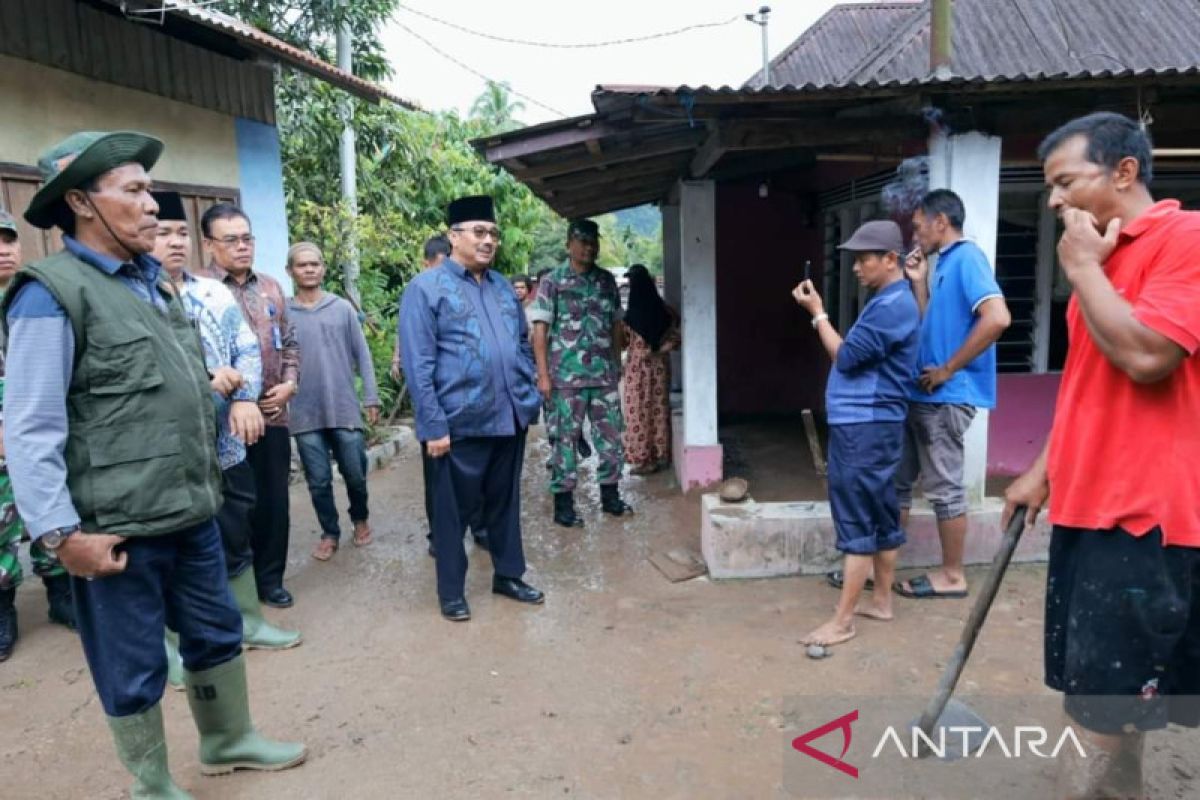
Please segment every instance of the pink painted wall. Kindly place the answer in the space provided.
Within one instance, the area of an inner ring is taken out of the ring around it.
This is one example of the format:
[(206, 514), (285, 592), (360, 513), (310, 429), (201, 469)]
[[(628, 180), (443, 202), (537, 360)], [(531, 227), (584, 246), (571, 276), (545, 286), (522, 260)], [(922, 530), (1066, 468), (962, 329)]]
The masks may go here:
[(1017, 475), (1025, 471), (1044, 446), (1051, 427), (1055, 400), (1061, 376), (1057, 374), (1002, 374), (998, 376), (997, 406), (990, 415), (988, 437), (988, 473), (996, 475)]

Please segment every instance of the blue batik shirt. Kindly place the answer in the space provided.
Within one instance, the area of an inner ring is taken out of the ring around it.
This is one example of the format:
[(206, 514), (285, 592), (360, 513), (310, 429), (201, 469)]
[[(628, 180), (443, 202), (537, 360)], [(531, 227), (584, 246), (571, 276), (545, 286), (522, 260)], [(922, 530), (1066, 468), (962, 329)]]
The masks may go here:
[(436, 267), (422, 272), (410, 281), (401, 299), (399, 327), (404, 374), (416, 413), (416, 435), (420, 441), (481, 436), (507, 436), (527, 427), (537, 415), (542, 400), (536, 388), (534, 363), (525, 314), (507, 278), (492, 270), (486, 270), (480, 281), (451, 258)]
[(243, 385), (228, 398), (214, 392), (213, 397), (217, 412), (219, 432), (217, 448), (221, 469), (226, 470), (246, 459), (246, 444), (231, 434), (229, 418), (230, 406), (233, 401), (256, 402), (262, 390), (262, 361), (258, 338), (246, 321), (232, 293), (220, 281), (194, 276), (184, 271), (179, 287), (182, 306), (199, 334), (206, 366), (210, 373), (221, 367), (230, 367), (238, 371), (243, 379)]

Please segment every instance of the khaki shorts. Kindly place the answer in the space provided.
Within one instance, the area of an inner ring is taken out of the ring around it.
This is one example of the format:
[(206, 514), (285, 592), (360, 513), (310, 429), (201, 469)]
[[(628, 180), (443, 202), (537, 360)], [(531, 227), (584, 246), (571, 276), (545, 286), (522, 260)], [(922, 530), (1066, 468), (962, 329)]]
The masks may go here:
[(912, 402), (910, 406), (905, 427), (904, 451), (896, 477), (896, 488), (900, 509), (911, 508), (913, 487), (919, 478), (924, 497), (930, 502), (939, 520), (952, 519), (966, 514), (968, 507), (963, 479), (964, 461), (964, 435), (976, 413), (976, 408), (968, 405)]

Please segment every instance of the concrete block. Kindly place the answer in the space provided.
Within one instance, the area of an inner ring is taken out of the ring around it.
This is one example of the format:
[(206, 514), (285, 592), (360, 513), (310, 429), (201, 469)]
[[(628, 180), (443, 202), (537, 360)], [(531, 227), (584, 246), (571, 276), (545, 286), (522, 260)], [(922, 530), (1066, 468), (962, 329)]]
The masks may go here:
[[(702, 498), (702, 551), (712, 578), (754, 578), (823, 573), (838, 566), (843, 556), (835, 548), (836, 539), (828, 502), (758, 503), (750, 499), (738, 504), (726, 504), (715, 494), (704, 494)], [(983, 505), (969, 512), (965, 560), (967, 564), (988, 564), (993, 560), (1003, 534), (1000, 525), (1003, 502), (997, 498), (986, 498)], [(919, 505), (911, 513), (908, 525), (908, 542), (899, 553), (900, 567), (926, 567), (940, 564), (940, 546), (933, 509)], [(1033, 530), (1026, 531), (1014, 556), (1014, 561), (1044, 561), (1047, 557), (1050, 529), (1044, 512)]]

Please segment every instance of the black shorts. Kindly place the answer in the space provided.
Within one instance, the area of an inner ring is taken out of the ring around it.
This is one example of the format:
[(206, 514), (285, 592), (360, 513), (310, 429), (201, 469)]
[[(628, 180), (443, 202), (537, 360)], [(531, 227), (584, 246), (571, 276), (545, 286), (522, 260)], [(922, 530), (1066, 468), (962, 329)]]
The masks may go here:
[(1200, 548), (1163, 547), (1159, 528), (1137, 538), (1121, 529), (1095, 530), (1054, 527), (1050, 547), (1044, 636), (1046, 685), (1066, 694), (1065, 709), (1072, 719), (1088, 730), (1109, 734), (1166, 727), (1168, 722), (1194, 727), (1200, 726)]

